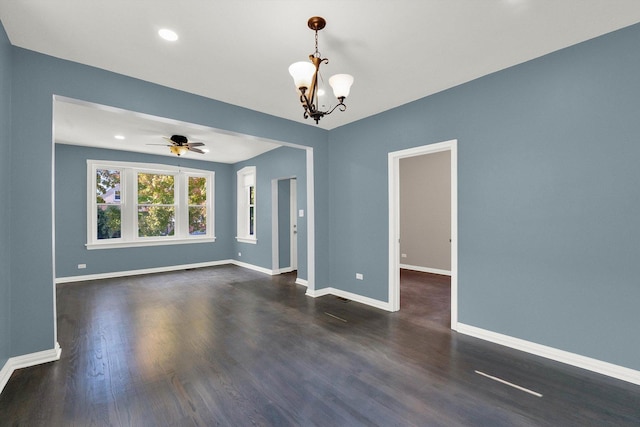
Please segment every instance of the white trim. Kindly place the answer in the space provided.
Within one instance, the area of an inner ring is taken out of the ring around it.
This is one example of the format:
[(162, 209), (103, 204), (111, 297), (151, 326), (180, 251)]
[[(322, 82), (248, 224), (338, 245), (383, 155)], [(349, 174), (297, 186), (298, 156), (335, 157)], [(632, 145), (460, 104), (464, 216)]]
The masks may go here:
[(213, 243), (216, 241), (216, 237), (202, 237), (180, 238), (175, 238), (168, 237), (164, 238), (144, 238), (150, 240), (140, 240), (124, 242), (122, 241), (112, 243), (108, 240), (101, 241), (96, 243), (85, 244), (87, 250), (110, 249), (134, 247), (159, 246), (168, 245), (188, 244), (207, 243)]
[(305, 295), (311, 297), (316, 298), (321, 297), (327, 295), (332, 295), (332, 292), (334, 288), (326, 287), (328, 288), (324, 288), (316, 290), (307, 289)]
[(451, 271), (449, 270), (444, 270), (426, 267), (418, 266), (403, 264), (402, 263), (398, 265), (401, 269), (405, 269), (409, 270), (422, 272), (443, 275), (451, 276)]
[[(236, 172), (236, 240), (240, 242), (253, 243), (257, 240), (257, 172), (256, 166), (247, 166), (240, 169)], [(249, 234), (251, 226), (249, 210), (250, 206), (247, 198), (250, 186), (254, 188), (254, 199), (253, 212), (254, 216), (253, 227), (253, 234)], [(251, 182), (247, 185), (248, 177)]]
[(277, 275), (281, 274), (288, 273), (295, 271), (292, 267), (284, 267), (286, 268), (277, 269), (273, 269), (272, 271), (272, 275)]
[(241, 243), (256, 244), (257, 244), (257, 239), (253, 238), (236, 237), (236, 241)]
[(0, 370), (0, 394), (4, 388), (9, 380), (13, 372), (13, 370), (10, 366), (10, 358)]
[[(223, 265), (234, 265), (263, 273), (269, 275), (275, 275), (294, 271), (286, 268), (278, 270), (274, 270), (231, 259), (213, 261), (189, 264), (176, 265), (134, 270), (102, 273), (88, 275), (61, 277), (55, 279), (55, 284), (105, 279), (147, 274), (161, 273), (166, 272), (177, 271), (189, 269), (209, 267)], [(297, 282), (304, 279), (296, 279)]]
[(304, 279), (297, 277), (299, 278), (296, 278), (295, 284), (301, 285), (307, 287), (308, 287), (308, 283), (306, 279)]
[[(87, 229), (86, 246), (87, 250), (166, 245), (215, 242), (215, 171), (189, 168), (178, 166), (161, 164), (87, 159)], [(138, 173), (170, 175), (174, 177), (174, 207), (175, 223), (174, 236), (152, 237), (139, 237), (137, 228), (138, 224), (137, 177)], [(120, 171), (121, 211), (121, 237), (110, 239), (98, 239), (97, 221), (96, 184), (96, 173), (97, 169), (116, 169)], [(190, 235), (188, 228), (188, 180), (192, 177), (203, 177), (207, 180), (206, 191), (206, 233), (202, 235)]]
[(307, 213), (306, 211), (307, 219), (307, 286), (309, 290), (313, 291), (315, 288), (315, 205), (314, 178), (314, 155), (313, 148), (307, 146), (306, 151), (306, 173)]
[(293, 271), (298, 269), (298, 243), (297, 204), (297, 178), (292, 176), (289, 180), (290, 199), (289, 204), (290, 210), (289, 215), (290, 219), (289, 230), (290, 258), (290, 265)]
[(387, 311), (393, 311), (391, 306), (389, 303), (363, 296), (353, 293), (331, 287), (327, 287), (319, 290), (307, 290), (306, 295), (315, 298), (327, 295), (332, 295), (344, 298), (370, 306)]
[(59, 360), (61, 353), (61, 346), (56, 342), (54, 348), (47, 350), (9, 358), (3, 367), (0, 371), (0, 394), (8, 382), (12, 374), (15, 370), (32, 366)]
[(134, 270), (102, 273), (87, 275), (62, 277), (54, 279), (56, 284), (62, 283), (66, 283), (113, 278), (130, 276), (148, 274), (167, 272), (183, 270), (187, 269), (207, 267), (230, 264), (236, 264), (235, 260), (228, 259), (224, 260), (197, 263), (176, 265)]
[(640, 371), (628, 368), (558, 349), (520, 339), (472, 326), (461, 323), (458, 323), (457, 332), (525, 352), (601, 374), (625, 381), (635, 384), (640, 385)]
[(272, 271), (279, 271), (279, 239), (278, 232), (279, 234), (278, 201), (278, 181), (280, 181), (276, 178), (271, 180), (271, 196), (272, 242)]
[[(271, 181), (272, 216), (272, 270), (277, 274), (293, 271), (297, 269), (297, 246), (295, 242), (297, 234), (294, 234), (294, 229), (293, 225), (296, 220), (297, 207), (296, 180), (296, 176), (291, 176), (287, 177), (275, 178)], [(290, 189), (289, 204), (289, 214), (290, 218), (289, 231), (289, 249), (290, 255), (289, 262), (290, 266), (280, 269), (279, 246), (280, 233), (279, 226), (281, 212), (279, 210), (279, 181), (288, 181)], [(297, 232), (297, 226), (295, 231)]]
[(236, 260), (230, 260), (230, 263), (234, 265), (252, 270), (260, 272), (266, 274), (271, 275), (275, 275), (274, 271), (270, 269), (243, 262)]
[[(55, 201), (56, 193), (55, 183), (56, 169), (56, 160), (55, 153), (56, 149), (55, 142), (55, 121), (52, 119), (51, 148), (51, 216), (52, 214), (51, 222), (51, 257), (52, 264), (51, 277), (51, 288), (53, 304), (53, 342), (57, 343), (58, 336), (57, 329), (57, 295), (55, 282), (56, 272), (56, 205)], [(52, 117), (56, 117), (55, 113), (56, 97), (54, 94), (52, 100)], [(0, 393), (2, 390), (2, 376), (0, 371)]]
[(457, 186), (457, 140), (451, 140), (388, 153), (388, 170), (389, 218), (388, 236), (389, 246), (389, 283), (388, 287), (389, 291), (388, 304), (391, 311), (398, 311), (400, 307), (400, 278), (399, 241), (400, 237), (399, 222), (399, 191), (400, 179), (399, 175), (400, 159), (415, 156), (445, 151), (450, 151), (451, 173), (451, 329), (457, 330), (458, 314), (458, 284), (457, 280), (458, 260)]

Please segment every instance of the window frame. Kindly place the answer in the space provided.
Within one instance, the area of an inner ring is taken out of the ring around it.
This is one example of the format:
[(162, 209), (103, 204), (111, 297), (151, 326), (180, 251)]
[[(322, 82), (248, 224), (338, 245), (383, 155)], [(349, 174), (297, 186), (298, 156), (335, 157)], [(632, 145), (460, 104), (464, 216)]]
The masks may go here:
[[(215, 171), (186, 168), (172, 165), (87, 159), (87, 233), (85, 246), (88, 250), (101, 249), (182, 244), (215, 242), (215, 205), (214, 201)], [(160, 236), (138, 237), (138, 202), (137, 198), (138, 184), (138, 173), (174, 175), (175, 228), (173, 236)], [(96, 173), (98, 169), (120, 170), (120, 178), (121, 238), (98, 239), (97, 232), (97, 214), (98, 204), (96, 200)], [(189, 206), (188, 189), (189, 177), (203, 177), (207, 178), (206, 197), (206, 234), (189, 235)]]
[[(257, 175), (255, 166), (247, 166), (237, 171), (237, 191), (236, 195), (237, 201), (237, 207), (236, 240), (240, 242), (253, 244), (257, 244)], [(250, 190), (253, 186), (253, 204), (250, 204)], [(251, 212), (253, 212), (253, 222), (251, 222)], [(249, 232), (253, 229), (253, 235)]]

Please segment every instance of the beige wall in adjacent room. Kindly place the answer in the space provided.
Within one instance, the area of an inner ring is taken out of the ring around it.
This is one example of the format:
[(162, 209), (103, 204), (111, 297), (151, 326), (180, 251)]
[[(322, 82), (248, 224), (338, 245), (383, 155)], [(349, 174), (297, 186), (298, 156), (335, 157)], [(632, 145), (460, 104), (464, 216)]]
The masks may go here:
[[(404, 265), (447, 271), (451, 270), (451, 248), (450, 243), (451, 231), (451, 178), (450, 151), (445, 151), (430, 154), (400, 159), (400, 248), (401, 252), (400, 263)], [(406, 253), (406, 257), (401, 256)]]

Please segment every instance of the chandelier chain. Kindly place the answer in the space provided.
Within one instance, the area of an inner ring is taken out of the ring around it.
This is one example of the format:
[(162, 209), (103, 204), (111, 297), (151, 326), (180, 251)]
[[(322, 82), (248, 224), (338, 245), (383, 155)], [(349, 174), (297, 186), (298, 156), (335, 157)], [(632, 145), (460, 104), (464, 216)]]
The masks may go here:
[(322, 57), (318, 49), (318, 30), (315, 30), (315, 51), (314, 56), (318, 58)]

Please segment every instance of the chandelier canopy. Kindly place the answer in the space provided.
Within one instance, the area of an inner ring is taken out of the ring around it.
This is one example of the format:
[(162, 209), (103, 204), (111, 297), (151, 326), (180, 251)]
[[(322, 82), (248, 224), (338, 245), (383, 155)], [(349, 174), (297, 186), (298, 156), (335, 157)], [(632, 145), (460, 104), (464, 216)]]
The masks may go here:
[(300, 97), (300, 101), (304, 109), (304, 118), (312, 117), (318, 125), (320, 119), (324, 116), (332, 113), (336, 108), (342, 111), (346, 111), (345, 99), (349, 94), (350, 88), (354, 81), (353, 76), (346, 74), (336, 74), (329, 78), (329, 83), (333, 90), (334, 96), (338, 99), (339, 103), (329, 110), (325, 111), (319, 110), (317, 105), (318, 101), (318, 80), (320, 72), (319, 69), (321, 63), (328, 63), (328, 58), (322, 58), (318, 48), (318, 31), (323, 29), (326, 24), (325, 18), (315, 16), (308, 19), (308, 27), (315, 32), (315, 52), (309, 56), (310, 62), (304, 61), (294, 63), (289, 68), (289, 72), (293, 78), (295, 86)]

